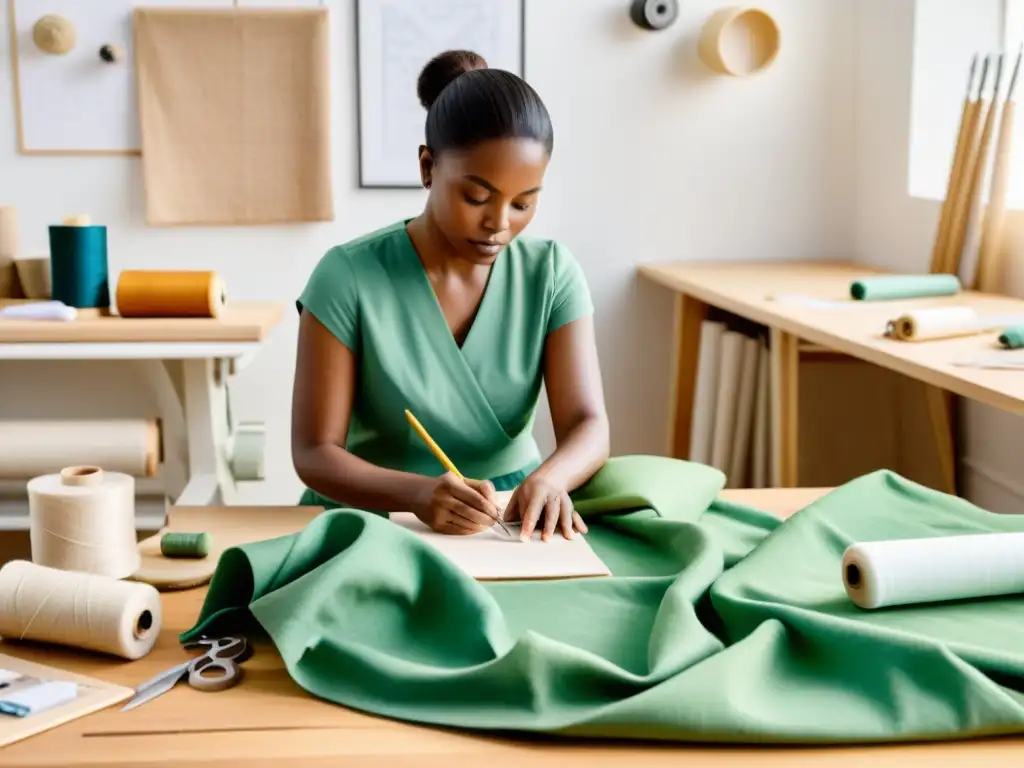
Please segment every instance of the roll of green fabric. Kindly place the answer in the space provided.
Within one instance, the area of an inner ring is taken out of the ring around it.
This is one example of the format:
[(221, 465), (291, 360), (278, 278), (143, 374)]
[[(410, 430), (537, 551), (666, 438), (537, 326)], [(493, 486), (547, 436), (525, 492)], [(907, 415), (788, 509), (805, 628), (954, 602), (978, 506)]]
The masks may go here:
[(1008, 349), (1015, 349), (1024, 347), (1024, 325), (1018, 325), (1005, 328), (998, 338), (1000, 345)]
[(866, 611), (855, 606), (844, 591), (842, 553), (854, 541), (1024, 530), (1024, 516), (995, 514), (883, 470), (850, 481), (783, 522), (766, 512), (719, 500), (722, 475), (709, 467), (658, 457), (617, 457), (572, 497), (588, 524), (587, 540), (615, 575), (607, 578), (481, 583), (465, 575), (420, 537), (382, 518), (348, 508), (325, 512), (296, 534), (230, 549), (222, 555), (197, 622), (180, 639), (239, 631), (255, 619), (270, 636), (294, 681), (312, 695), (383, 717), (477, 731), (513, 731), (657, 741), (824, 744), (949, 739), (1024, 732), (1024, 602), (1017, 596)]
[(885, 275), (865, 277), (852, 282), (850, 288), (851, 297), (856, 300), (869, 301), (878, 301), (898, 299), (954, 295), (960, 292), (961, 284), (957, 276), (949, 274), (927, 274), (925, 275)]

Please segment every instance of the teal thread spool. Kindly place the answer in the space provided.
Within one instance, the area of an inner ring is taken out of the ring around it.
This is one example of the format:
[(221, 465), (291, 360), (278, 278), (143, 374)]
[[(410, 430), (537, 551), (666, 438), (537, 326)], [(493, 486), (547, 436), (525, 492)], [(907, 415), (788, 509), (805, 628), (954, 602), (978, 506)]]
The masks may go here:
[(160, 542), (161, 553), (166, 557), (173, 558), (189, 558), (200, 559), (205, 557), (210, 553), (211, 537), (208, 532), (195, 533), (177, 532), (169, 532), (162, 535)]
[(73, 308), (107, 310), (110, 306), (110, 296), (108, 266), (107, 231), (105, 226), (50, 225), (49, 229), (51, 284), (51, 298)]
[(850, 286), (851, 299), (862, 301), (882, 301), (899, 299), (948, 296), (960, 293), (961, 285), (958, 276), (949, 274), (924, 274), (922, 275), (881, 275), (865, 277), (852, 282)]

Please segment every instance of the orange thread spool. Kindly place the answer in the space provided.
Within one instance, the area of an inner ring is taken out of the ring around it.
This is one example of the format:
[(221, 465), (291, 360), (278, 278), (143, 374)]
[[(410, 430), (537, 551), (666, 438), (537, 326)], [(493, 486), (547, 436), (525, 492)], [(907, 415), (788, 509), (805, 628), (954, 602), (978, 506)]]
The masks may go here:
[(121, 273), (118, 280), (116, 299), (118, 315), (127, 318), (175, 318), (184, 317), (215, 318), (221, 315), (226, 305), (226, 290), (220, 277), (214, 271), (189, 271), (129, 270)]

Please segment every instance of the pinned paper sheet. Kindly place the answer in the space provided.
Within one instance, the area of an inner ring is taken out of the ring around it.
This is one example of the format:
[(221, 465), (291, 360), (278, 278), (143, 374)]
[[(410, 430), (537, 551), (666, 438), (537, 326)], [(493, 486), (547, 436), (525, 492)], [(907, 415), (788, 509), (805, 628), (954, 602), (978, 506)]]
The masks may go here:
[(329, 221), (334, 219), (331, 173), (329, 22), (326, 7), (296, 9), (136, 8), (133, 21), (148, 223), (158, 225), (237, 225)]
[[(610, 570), (591, 548), (584, 535), (576, 533), (572, 539), (566, 539), (558, 532), (547, 542), (540, 541), (540, 531), (535, 531), (531, 541), (523, 542), (516, 538), (510, 538), (496, 526), (478, 534), (462, 536), (436, 533), (412, 513), (391, 513), (391, 521), (413, 531), (469, 575), (477, 580), (505, 580), (548, 579), (611, 576)], [(520, 529), (509, 524), (515, 535)]]

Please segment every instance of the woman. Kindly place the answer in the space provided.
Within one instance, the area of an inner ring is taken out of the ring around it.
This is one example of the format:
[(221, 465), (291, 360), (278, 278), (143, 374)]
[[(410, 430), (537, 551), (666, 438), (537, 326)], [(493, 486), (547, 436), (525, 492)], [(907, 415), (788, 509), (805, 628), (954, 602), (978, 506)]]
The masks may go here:
[[(487, 68), (485, 60), (470, 51), (448, 51), (428, 62), (418, 79), (418, 95), (427, 112), (424, 146), (419, 147), (419, 164), (428, 199), (423, 213), (330, 249), (317, 264), (298, 302), (300, 325), (293, 397), (292, 453), (295, 470), (307, 487), (301, 503), (382, 511), (411, 511), (437, 532), (471, 535), (490, 527), (501, 513), (496, 491), (515, 489), (504, 511), (504, 520), (521, 520), (524, 540), (539, 528), (545, 542), (558, 530), (566, 538), (586, 529), (568, 494), (592, 476), (609, 456), (609, 433), (593, 330), (591, 298), (582, 271), (565, 247), (550, 240), (520, 236), (532, 219), (554, 143), (548, 111), (534, 90), (514, 74)], [(531, 432), (541, 385), (546, 386), (558, 448), (543, 462)], [(467, 480), (446, 472), (405, 420), (409, 408)]]

